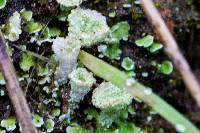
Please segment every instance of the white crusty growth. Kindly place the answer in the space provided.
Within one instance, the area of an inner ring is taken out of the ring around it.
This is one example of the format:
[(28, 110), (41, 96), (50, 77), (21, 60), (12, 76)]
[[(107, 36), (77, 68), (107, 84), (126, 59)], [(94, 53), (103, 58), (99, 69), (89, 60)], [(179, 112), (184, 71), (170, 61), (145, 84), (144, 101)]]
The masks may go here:
[(52, 49), (53, 48), (54, 53), (55, 53), (57, 58), (59, 62), (59, 67), (57, 73), (58, 78), (60, 83), (67, 81), (68, 77), (68, 74), (72, 72), (72, 71), (76, 66), (77, 61), (77, 57), (79, 53), (80, 49), (80, 42), (78, 40), (74, 40), (74, 39), (67, 37), (68, 38), (58, 37), (53, 41)]
[(9, 19), (7, 23), (2, 26), (2, 28), (3, 34), (5, 38), (11, 41), (15, 41), (19, 39), (19, 35), (22, 33), (21, 26), (21, 18), (19, 13), (18, 12), (14, 12), (13, 14)]
[(103, 110), (106, 109), (120, 109), (124, 107), (125, 107), (130, 104), (132, 100), (132, 96), (131, 95), (127, 93), (125, 89), (118, 88), (118, 87), (109, 82), (103, 82), (93, 91), (92, 100), (93, 105)]
[(69, 24), (68, 31), (69, 31), (68, 36), (74, 38), (78, 39), (81, 41), (81, 45), (83, 46), (90, 47), (90, 46), (102, 41), (104, 41), (104, 39), (110, 30), (110, 29), (107, 24), (106, 19), (107, 18), (100, 13), (94, 10), (77, 8), (77, 9), (72, 10), (68, 17)]
[(58, 3), (67, 7), (79, 6), (84, 0), (57, 0)]

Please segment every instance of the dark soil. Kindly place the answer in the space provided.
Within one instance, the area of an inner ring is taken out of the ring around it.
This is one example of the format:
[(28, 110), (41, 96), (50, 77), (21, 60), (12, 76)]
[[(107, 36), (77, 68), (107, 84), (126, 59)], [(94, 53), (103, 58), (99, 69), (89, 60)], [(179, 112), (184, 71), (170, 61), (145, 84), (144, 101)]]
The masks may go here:
[[(136, 62), (136, 77), (139, 81), (152, 88), (159, 95), (200, 128), (200, 110), (195, 103), (195, 102), (188, 93), (180, 77), (176, 71), (172, 75), (168, 76), (159, 73), (155, 68), (150, 65), (151, 61), (160, 62), (168, 58), (162, 50), (159, 54), (152, 55), (146, 50), (135, 46), (134, 41), (139, 38), (145, 33), (149, 33), (157, 37), (157, 41), (160, 41), (158, 35), (154, 33), (154, 32), (147, 20), (140, 6), (132, 3), (132, 8), (128, 9), (123, 7), (124, 0), (107, 1), (103, 0), (89, 0), (81, 5), (84, 8), (88, 8), (97, 10), (107, 17), (108, 22), (110, 26), (121, 21), (128, 21), (131, 27), (129, 42), (121, 42), (121, 46), (122, 53), (121, 58), (129, 56)], [(187, 59), (197, 77), (200, 80), (200, 29), (196, 28), (196, 24), (200, 22), (200, 1), (184, 0), (155, 0), (157, 6), (171, 31), (176, 38), (179, 45), (183, 53)], [(6, 21), (16, 10), (19, 11), (24, 8), (32, 10), (34, 14), (34, 19), (40, 22), (58, 26), (63, 32), (67, 32), (67, 23), (59, 22), (54, 18), (58, 14), (59, 7), (56, 2), (45, 2), (48, 4), (42, 5), (36, 0), (7, 0), (6, 8), (0, 11), (0, 25), (6, 22)], [(136, 115), (129, 118), (132, 121), (138, 126), (148, 129), (148, 131), (157, 132), (160, 128), (164, 129), (166, 133), (171, 133), (175, 132), (174, 128), (157, 115), (153, 115), (151, 121), (147, 122), (147, 117), (150, 116), (148, 107), (142, 103), (133, 102), (133, 106), (135, 106), (136, 111)], [(38, 77), (34, 74), (36, 70), (34, 67), (30, 72), (30, 78), (35, 79), (29, 84), (26, 95), (31, 111), (36, 112), (39, 105), (43, 111), (42, 117), (43, 116), (47, 115), (45, 111), (51, 108), (51, 103), (47, 105), (43, 105), (43, 101), (47, 99), (37, 84)], [(29, 43), (30, 37), (27, 33), (23, 33), (15, 44), (18, 45), (26, 44), (28, 50), (32, 51), (38, 54), (42, 54), (49, 58), (52, 54), (51, 49), (51, 45), (45, 45), (39, 46)], [(5, 118), (14, 113), (12, 107), (8, 107), (10, 103), (7, 95), (0, 98), (0, 121)], [(20, 71), (19, 62), (22, 52), (16, 48), (13, 55), (13, 60), (15, 67), (18, 72)], [(80, 119), (79, 121), (84, 123), (83, 119), (84, 119), (83, 109), (88, 105), (89, 95), (88, 93), (88, 98), (81, 104), (81, 108), (76, 112)], [(116, 17), (112, 19), (108, 17), (108, 13), (116, 8)], [(121, 60), (112, 62), (107, 59), (104, 59), (119, 68)], [(98, 55), (96, 47), (89, 50), (85, 49), (94, 55)], [(148, 72), (149, 76), (145, 78), (141, 74), (144, 72)], [(27, 84), (22, 82), (22, 87), (26, 88)], [(93, 125), (95, 123), (90, 122), (84, 126)], [(6, 89), (3, 85), (0, 89)]]

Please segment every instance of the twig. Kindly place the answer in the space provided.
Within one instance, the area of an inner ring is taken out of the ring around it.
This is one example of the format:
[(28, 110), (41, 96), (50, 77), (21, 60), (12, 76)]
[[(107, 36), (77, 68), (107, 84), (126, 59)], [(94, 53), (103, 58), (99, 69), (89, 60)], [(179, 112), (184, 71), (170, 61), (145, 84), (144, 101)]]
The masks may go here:
[(200, 86), (196, 78), (191, 70), (189, 65), (184, 57), (181, 53), (175, 40), (165, 24), (158, 11), (155, 7), (152, 1), (153, 0), (141, 0), (141, 4), (143, 8), (153, 27), (156, 31), (160, 35), (162, 40), (165, 47), (165, 50), (168, 55), (173, 61), (177, 69), (180, 73), (185, 84), (188, 90), (193, 97), (196, 101), (197, 104), (200, 108)]
[(114, 67), (108, 64), (101, 60), (100, 60), (93, 56), (83, 51), (81, 51), (79, 55), (79, 60), (90, 70), (96, 75), (104, 79), (111, 82), (117, 86), (121, 88), (126, 88), (127, 90), (132, 96), (141, 100), (154, 109), (155, 111), (169, 122), (178, 130), (179, 127), (183, 128), (184, 132), (187, 133), (199, 133), (199, 130), (189, 121), (181, 114), (177, 111), (170, 105), (167, 103), (154, 93), (153, 93), (151, 89), (145, 86), (138, 82), (136, 82), (129, 86), (127, 83), (128, 78), (127, 75)]
[(32, 122), (32, 117), (28, 106), (22, 90), (19, 84), (18, 80), (16, 76), (14, 67), (6, 51), (6, 47), (2, 36), (0, 32), (0, 67), (6, 81), (6, 87), (10, 98), (12, 103), (15, 110), (18, 121), (19, 122), (23, 132), (26, 133), (36, 133), (36, 130)]

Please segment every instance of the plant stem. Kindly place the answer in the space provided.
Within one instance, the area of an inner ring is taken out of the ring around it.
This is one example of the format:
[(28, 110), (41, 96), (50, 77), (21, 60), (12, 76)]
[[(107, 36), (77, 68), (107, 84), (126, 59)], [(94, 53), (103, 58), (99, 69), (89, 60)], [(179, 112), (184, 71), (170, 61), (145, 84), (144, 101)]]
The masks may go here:
[(26, 100), (21, 87), (17, 78), (15, 70), (13, 65), (8, 54), (7, 55), (6, 45), (5, 45), (3, 37), (0, 31), (0, 65), (1, 71), (2, 71), (6, 82), (6, 86), (9, 96), (10, 99), (12, 103), (16, 113), (17, 119), (22, 128), (22, 131), (25, 133), (36, 133), (36, 130), (33, 124), (32, 120), (32, 116)]
[(200, 108), (200, 85), (192, 71), (187, 61), (184, 57), (179, 49), (177, 44), (175, 40), (167, 27), (164, 21), (160, 15), (154, 4), (152, 0), (141, 0), (141, 4), (148, 18), (152, 25), (154, 30), (159, 34), (162, 40), (164, 45), (165, 51), (167, 54), (173, 61), (177, 69), (181, 75), (184, 82), (188, 90), (192, 96), (196, 101), (197, 104)]
[(83, 51), (81, 51), (79, 55), (79, 60), (90, 70), (99, 77), (111, 82), (117, 86), (121, 88), (127, 88), (127, 91), (133, 95), (134, 97), (138, 98), (151, 107), (161, 116), (164, 118), (174, 126), (181, 126), (186, 129), (185, 130), (186, 133), (199, 133), (199, 130), (188, 120), (171, 106), (158, 96), (152, 92), (153, 93), (146, 93), (146, 91), (150, 89), (138, 82), (134, 83), (133, 85), (129, 86), (126, 85), (128, 79), (127, 75), (116, 68), (97, 58)]

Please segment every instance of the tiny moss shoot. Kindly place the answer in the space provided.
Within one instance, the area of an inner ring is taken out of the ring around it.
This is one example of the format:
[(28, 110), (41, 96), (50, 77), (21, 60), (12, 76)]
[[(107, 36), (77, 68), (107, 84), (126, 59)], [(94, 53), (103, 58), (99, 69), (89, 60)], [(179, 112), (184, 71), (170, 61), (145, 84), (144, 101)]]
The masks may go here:
[(32, 21), (30, 21), (27, 23), (26, 30), (27, 32), (31, 34), (39, 32), (42, 28), (43, 27), (41, 23), (36, 22)]
[(27, 21), (31, 21), (33, 14), (33, 13), (34, 12), (30, 11), (24, 9), (21, 11), (21, 15), (23, 19)]

